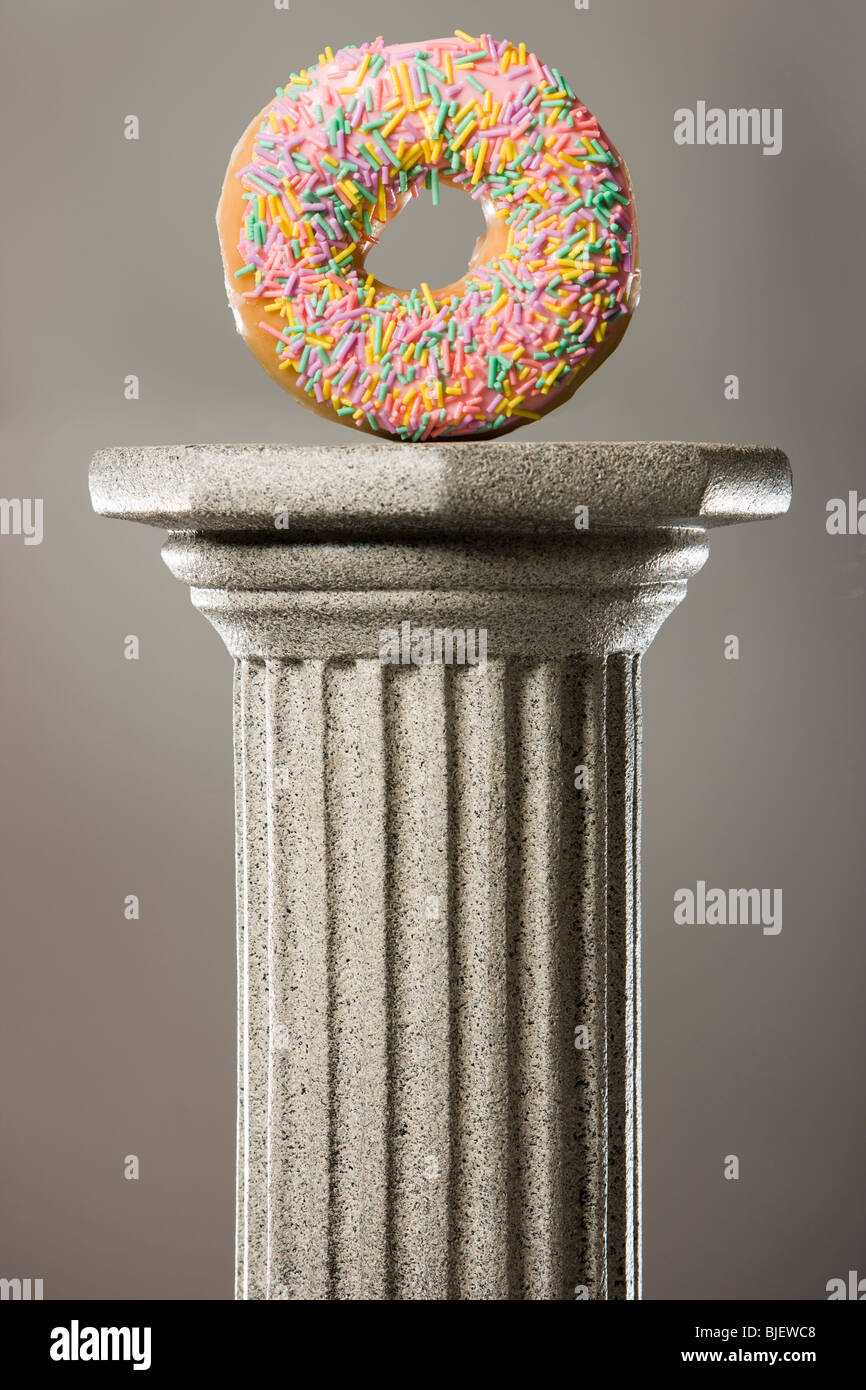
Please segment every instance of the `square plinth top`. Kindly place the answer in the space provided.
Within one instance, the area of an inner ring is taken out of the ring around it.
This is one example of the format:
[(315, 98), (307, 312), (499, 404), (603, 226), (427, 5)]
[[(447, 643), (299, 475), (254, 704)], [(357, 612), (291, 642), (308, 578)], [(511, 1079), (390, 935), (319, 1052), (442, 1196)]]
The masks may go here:
[(424, 444), (368, 443), (337, 446), (215, 444), (109, 448), (95, 454), (89, 474), (93, 508), (103, 516), (135, 520), (176, 531), (267, 532), (288, 540), (294, 536), (520, 535), (574, 533), (576, 529), (651, 529), (686, 526), (700, 528), (777, 516), (787, 511), (791, 498), (791, 470), (785, 453), (773, 447), (675, 442), (495, 442), (489, 440)]

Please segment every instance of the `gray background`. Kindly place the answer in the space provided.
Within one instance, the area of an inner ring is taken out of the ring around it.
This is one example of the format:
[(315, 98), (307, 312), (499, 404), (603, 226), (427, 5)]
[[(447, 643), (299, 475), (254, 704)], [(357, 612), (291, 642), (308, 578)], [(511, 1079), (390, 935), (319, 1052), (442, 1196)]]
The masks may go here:
[[(317, 419), (283, 396), (236, 339), (224, 299), (212, 214), (233, 142), (286, 74), (330, 44), (431, 38), (460, 27), (523, 40), (563, 70), (627, 159), (636, 189), (643, 258), (643, 303), (618, 353), (565, 407), (525, 430), (525, 438), (687, 439), (777, 443), (791, 453), (796, 501), (788, 519), (717, 533), (709, 562), (645, 660), (644, 947), (645, 1017), (645, 1290), (647, 1298), (823, 1298), (827, 1279), (866, 1266), (864, 1172), (863, 708), (866, 539), (825, 534), (826, 499), (866, 485), (862, 452), (863, 284), (857, 267), (864, 213), (861, 61), (866, 15), (846, 1), (593, 0), (585, 13), (566, 0), (451, 1), (382, 0), (365, 5), (294, 0), (287, 14), (267, 0), (98, 0), (4, 4), (0, 131), (5, 198), (0, 495), (45, 497), (44, 544), (0, 537), (3, 980), (0, 1013), (0, 1276), (45, 1278), (45, 1297), (232, 1297), (235, 1048), (230, 657), (159, 560), (159, 533), (91, 515), (85, 482), (89, 455), (104, 444), (210, 441), (350, 441), (348, 430)], [(398, 285), (461, 274), (481, 224), (477, 206), (455, 192), (441, 207), (410, 207), (371, 263)], [(783, 151), (674, 146), (673, 110), (697, 103), (784, 108)], [(784, 929), (674, 927), (672, 894), (696, 882), (784, 889)], [(141, 401), (123, 400), (125, 374), (141, 376)], [(141, 921), (124, 921), (123, 897), (140, 894)], [(125, 114), (141, 117), (140, 142), (122, 139)], [(140, 636), (141, 661), (123, 660), (123, 636)], [(724, 401), (723, 376), (740, 375), (741, 400)], [(141, 1181), (122, 1178), (127, 1153), (140, 1155)], [(740, 662), (723, 660), (723, 638), (740, 636)], [(741, 1180), (724, 1181), (723, 1159), (740, 1157)]]

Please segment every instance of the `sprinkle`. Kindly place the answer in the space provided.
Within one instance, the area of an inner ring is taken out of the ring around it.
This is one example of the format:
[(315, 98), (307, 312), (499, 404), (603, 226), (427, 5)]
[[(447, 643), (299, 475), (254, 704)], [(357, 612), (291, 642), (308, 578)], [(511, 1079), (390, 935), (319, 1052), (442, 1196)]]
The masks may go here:
[(390, 148), (378, 130), (373, 132), (373, 137), (376, 142), (393, 166), (399, 169), (401, 162)]
[(473, 116), (468, 118), (464, 125), (462, 133), (452, 143), (452, 151), (458, 151), (469, 137), (476, 123), (476, 118)]
[(471, 182), (475, 186), (479, 181), (486, 156), (488, 148), (488, 142), (485, 138), (479, 145), (473, 174)]
[(384, 125), (381, 132), (384, 137), (389, 136), (405, 117), (407, 113), (406, 108), (400, 105), (399, 108), (393, 115)]

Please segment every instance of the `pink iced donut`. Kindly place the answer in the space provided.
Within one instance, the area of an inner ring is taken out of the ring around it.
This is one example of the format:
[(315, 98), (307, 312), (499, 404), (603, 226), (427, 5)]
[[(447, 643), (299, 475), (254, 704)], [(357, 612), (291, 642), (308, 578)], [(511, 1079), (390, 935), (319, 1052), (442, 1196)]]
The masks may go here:
[[(458, 439), (508, 431), (562, 403), (619, 343), (637, 302), (639, 283), (637, 229), (631, 183), (622, 159), (561, 73), (518, 45), (457, 31), (453, 38), (386, 46), (383, 40), (320, 55), (319, 66), (293, 75), (248, 129), (232, 155), (217, 214), (229, 297), (240, 333), (269, 373), (304, 403), (342, 422), (400, 440)], [(435, 205), (444, 181), (462, 189), (482, 204), (487, 225), (464, 279), (444, 288), (395, 289), (365, 272), (364, 255), (409, 198), (427, 188)]]

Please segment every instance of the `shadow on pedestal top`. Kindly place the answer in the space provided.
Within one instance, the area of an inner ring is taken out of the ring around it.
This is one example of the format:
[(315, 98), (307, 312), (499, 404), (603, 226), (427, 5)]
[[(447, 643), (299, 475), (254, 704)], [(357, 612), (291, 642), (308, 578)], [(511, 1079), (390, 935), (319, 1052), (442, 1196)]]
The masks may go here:
[(576, 508), (588, 507), (588, 528), (649, 529), (683, 526), (701, 528), (782, 515), (791, 503), (791, 472), (786, 454), (773, 447), (675, 442), (613, 443), (589, 442), (486, 442), (320, 446), (218, 444), (110, 448), (95, 454), (89, 475), (93, 507), (100, 515), (139, 521), (176, 531), (269, 532), (287, 540), (295, 536), (531, 534), (575, 534)]

